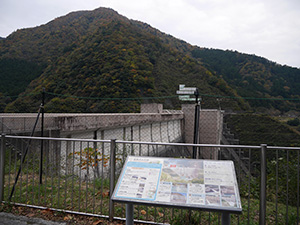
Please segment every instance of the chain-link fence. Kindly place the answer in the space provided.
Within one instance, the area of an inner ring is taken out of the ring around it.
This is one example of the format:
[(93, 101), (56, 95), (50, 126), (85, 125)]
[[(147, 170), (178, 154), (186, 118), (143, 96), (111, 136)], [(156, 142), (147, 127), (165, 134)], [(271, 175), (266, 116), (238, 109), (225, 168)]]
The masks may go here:
[[(0, 119), (0, 132), (6, 134), (19, 135), (52, 137), (59, 138), (67, 138), (108, 139), (106, 140), (115, 139), (129, 141), (168, 142), (204, 143), (221, 144), (223, 125), (223, 111), (216, 109), (202, 109), (198, 118), (195, 118), (195, 104), (183, 104), (179, 110), (164, 109), (163, 104), (157, 103), (148, 103), (139, 105), (140, 112), (136, 113), (44, 113), (44, 108), (40, 107), (39, 113), (18, 113), (14, 114), (10, 113), (1, 114)], [(199, 129), (197, 134), (195, 134), (194, 126), (198, 124)], [(217, 158), (215, 153), (208, 158)]]
[[(154, 103), (163, 104), (164, 108), (172, 110), (176, 110), (180, 109), (182, 103), (194, 103), (193, 98), (182, 98), (185, 99), (190, 99), (183, 101), (179, 99), (179, 95), (175, 95), (176, 90), (174, 90), (174, 95), (168, 96), (157, 96), (153, 93), (151, 97), (131, 97), (121, 96), (117, 98), (105, 98), (81, 95), (71, 95), (60, 93), (47, 92), (44, 88), (43, 90), (30, 93), (31, 94), (22, 94), (19, 96), (0, 96), (1, 107), (0, 108), (0, 112), (11, 113), (33, 113), (37, 112), (41, 104), (44, 106), (45, 112), (50, 113), (135, 113), (141, 110), (141, 104), (149, 104)], [(207, 95), (199, 93), (199, 97), (198, 99), (202, 109), (216, 109), (230, 111), (250, 111), (249, 101), (252, 99), (247, 99), (225, 96), (219, 96)]]
[[(63, 138), (46, 138), (11, 136), (1, 135), (1, 174), (0, 179), (2, 200), (16, 204), (44, 209), (48, 209), (107, 218), (125, 218), (125, 205), (118, 203), (113, 204), (110, 198), (111, 194), (124, 162), (128, 155), (166, 157), (190, 157), (189, 147), (196, 147), (197, 151), (206, 152), (216, 151), (218, 159), (225, 160), (230, 160), (234, 162), (243, 211), (241, 215), (231, 215), (232, 224), (256, 224), (260, 222), (270, 224), (298, 224), (300, 220), (299, 214), (300, 148), (282, 147), (227, 145), (215, 145), (203, 144), (199, 145), (176, 143), (163, 143), (110, 140), (77, 139)], [(137, 206), (133, 207), (135, 221), (146, 221), (151, 223), (192, 224), (221, 224), (221, 214), (217, 212), (207, 212), (195, 210), (186, 210), (175, 208), (147, 206)]]
[[(179, 100), (178, 96), (173, 96), (134, 98), (127, 98), (124, 95), (119, 98), (95, 98), (87, 96), (72, 96), (47, 92), (46, 90), (25, 96), (7, 105), (5, 110), (7, 113), (0, 113), (0, 132), (7, 134), (26, 135), (56, 137), (93, 138), (101, 139), (104, 135), (108, 139), (117, 139), (137, 141), (153, 141), (172, 142), (181, 141), (187, 143), (209, 143), (213, 144), (226, 143), (234, 144), (238, 143), (237, 136), (240, 130), (235, 130), (235, 137), (231, 138), (227, 138), (231, 130), (227, 131), (231, 126), (223, 126), (225, 123), (224, 114), (233, 114), (237, 112), (247, 112), (249, 116), (254, 114), (249, 107), (245, 107), (252, 99), (247, 99), (222, 96), (213, 96), (205, 95), (200, 93), (199, 98), (199, 104), (200, 112), (197, 118), (195, 116), (195, 102), (191, 101), (186, 102)], [(300, 125), (296, 117), (300, 115), (295, 111), (289, 111), (284, 114), (280, 114), (281, 118), (294, 119), (293, 128), (300, 130)], [(279, 110), (257, 108), (256, 113), (260, 111), (274, 115), (279, 115)], [(260, 99), (260, 101), (276, 101), (273, 99)], [(153, 114), (159, 114), (161, 118), (154, 118)], [(280, 144), (285, 146), (290, 144), (288, 142)], [(198, 123), (198, 133), (196, 132), (195, 127)], [(147, 113), (152, 118), (146, 118)], [(271, 131), (276, 133), (275, 128)], [(250, 134), (252, 135), (257, 131), (254, 131)], [(250, 144), (261, 144), (259, 142)], [(181, 127), (181, 131), (177, 130)], [(280, 99), (275, 100), (280, 102)], [(288, 122), (282, 119), (281, 121)]]

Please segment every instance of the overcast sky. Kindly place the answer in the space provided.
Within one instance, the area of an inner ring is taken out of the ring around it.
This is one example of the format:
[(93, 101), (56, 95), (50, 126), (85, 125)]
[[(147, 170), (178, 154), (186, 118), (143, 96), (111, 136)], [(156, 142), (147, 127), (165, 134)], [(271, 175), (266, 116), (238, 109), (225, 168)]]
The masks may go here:
[(270, 60), (283, 65), (287, 65), (300, 68), (300, 0), (0, 0), (0, 37), (5, 37), (18, 29), (32, 27), (47, 23), (57, 17), (65, 15), (71, 11), (86, 10), (92, 10), (99, 7), (108, 7), (114, 9), (120, 14), (130, 19), (134, 19), (147, 23), (160, 30), (175, 37), (186, 41), (191, 44), (203, 47), (234, 50), (244, 53), (253, 54), (264, 57)]

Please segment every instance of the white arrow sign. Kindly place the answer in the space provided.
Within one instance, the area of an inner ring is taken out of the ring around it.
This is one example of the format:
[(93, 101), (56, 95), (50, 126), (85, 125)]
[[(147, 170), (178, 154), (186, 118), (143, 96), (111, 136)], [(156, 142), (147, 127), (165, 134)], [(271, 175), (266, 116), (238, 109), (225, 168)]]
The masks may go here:
[(196, 101), (196, 99), (194, 98), (190, 98), (190, 96), (188, 95), (180, 95), (179, 98), (179, 100), (184, 101)]
[(183, 85), (179, 85), (179, 90), (175, 92), (178, 94), (183, 95), (194, 95), (196, 90), (198, 89), (195, 87), (185, 87), (185, 85), (181, 84)]
[(175, 92), (177, 93), (175, 94), (184, 95), (193, 95), (194, 94), (196, 90), (179, 90)]

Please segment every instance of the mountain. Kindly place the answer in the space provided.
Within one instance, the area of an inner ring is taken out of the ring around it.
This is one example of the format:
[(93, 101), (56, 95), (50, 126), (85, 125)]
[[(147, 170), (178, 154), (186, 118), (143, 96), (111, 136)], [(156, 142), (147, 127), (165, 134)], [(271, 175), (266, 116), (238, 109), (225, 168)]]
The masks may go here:
[[(298, 108), (300, 102), (294, 101), (268, 101), (268, 105), (260, 98), (299, 98), (297, 91), (299, 84), (300, 70), (293, 68), (278, 65), (260, 57), (228, 51), (202, 48), (188, 44), (184, 41), (163, 33), (147, 24), (138, 21), (130, 20), (111, 9), (100, 8), (95, 10), (74, 12), (38, 27), (18, 30), (0, 41), (0, 111), (11, 112), (29, 112), (36, 111), (41, 101), (41, 92), (44, 87), (46, 92), (45, 107), (48, 112), (130, 112), (137, 111), (141, 101), (148, 102), (152, 101), (165, 103), (165, 107), (176, 108), (180, 104), (177, 98), (165, 96), (174, 96), (179, 84), (198, 87), (204, 103), (202, 107), (209, 108), (216, 108), (220, 102), (215, 98), (222, 99), (221, 108), (235, 110), (253, 110), (261, 106), (266, 110), (274, 110), (287, 111)], [(255, 101), (251, 99), (244, 99), (240, 96), (256, 97)]]
[[(249, 97), (248, 100), (249, 104), (255, 107), (275, 108), (281, 111), (295, 110), (299, 109), (300, 71), (299, 69), (280, 65), (258, 56), (238, 53), (239, 52), (217, 50), (215, 49), (203, 49), (195, 48), (192, 52), (193, 56), (202, 60), (207, 68), (215, 72), (218, 76), (222, 76), (227, 83), (234, 89), (235, 89), (240, 96)], [(266, 101), (266, 99), (289, 99), (289, 101)]]

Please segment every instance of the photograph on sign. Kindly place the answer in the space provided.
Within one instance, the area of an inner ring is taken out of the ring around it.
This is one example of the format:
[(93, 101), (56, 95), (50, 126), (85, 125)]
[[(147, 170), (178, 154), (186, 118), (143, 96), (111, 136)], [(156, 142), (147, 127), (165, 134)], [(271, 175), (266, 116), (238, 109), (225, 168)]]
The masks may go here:
[(155, 200), (157, 191), (157, 188), (161, 171), (162, 163), (158, 160), (151, 160), (150, 158), (145, 160), (136, 160), (136, 158), (131, 159), (133, 160), (129, 160), (125, 166), (125, 170), (123, 174), (122, 173), (122, 178), (120, 183), (117, 188), (116, 197), (128, 198), (132, 199)]

